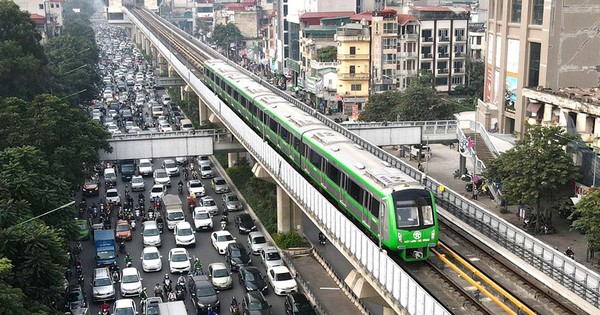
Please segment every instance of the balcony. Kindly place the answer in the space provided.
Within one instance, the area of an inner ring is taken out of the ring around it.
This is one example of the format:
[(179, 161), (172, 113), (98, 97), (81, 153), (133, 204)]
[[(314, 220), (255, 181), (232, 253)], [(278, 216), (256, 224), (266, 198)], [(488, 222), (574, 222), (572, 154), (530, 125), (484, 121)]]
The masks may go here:
[(441, 69), (437, 69), (437, 74), (440, 75), (447, 75), (449, 72), (449, 68), (443, 68)]
[(368, 60), (369, 58), (369, 54), (337, 54), (337, 59), (340, 60)]
[(439, 41), (440, 42), (449, 42), (449, 37), (447, 36), (440, 36)]
[(421, 59), (432, 59), (432, 53), (422, 53), (421, 55)]
[(455, 58), (463, 58), (465, 57), (465, 53), (463, 52), (455, 52), (454, 55)]
[(413, 76), (417, 74), (417, 70), (415, 69), (406, 70), (408, 69), (401, 69), (403, 70), (399, 70), (401, 76)]
[(454, 40), (457, 42), (462, 42), (466, 41), (466, 36), (460, 35), (457, 36), (456, 35)]
[(404, 34), (400, 36), (401, 41), (402, 40), (409, 41), (417, 41), (418, 39), (418, 34), (414, 33), (409, 33), (411, 34)]
[(465, 72), (465, 68), (453, 68), (453, 73), (458, 74), (460, 74)]
[(336, 34), (335, 39), (335, 41), (344, 42), (359, 42), (368, 41), (370, 40), (370, 36), (356, 35), (342, 35)]
[(310, 63), (310, 68), (317, 70), (328, 68), (336, 68), (337, 66), (337, 62), (319, 62), (315, 60), (311, 60)]
[(433, 38), (431, 37), (423, 37), (422, 40), (423, 43), (433, 43)]
[(339, 73), (338, 71), (337, 75), (339, 80), (353, 80), (360, 81), (369, 80), (369, 74), (367, 73)]
[(415, 52), (402, 52), (399, 54), (401, 58), (417, 58), (417, 53)]
[(438, 58), (449, 58), (449, 54), (447, 53), (438, 53)]

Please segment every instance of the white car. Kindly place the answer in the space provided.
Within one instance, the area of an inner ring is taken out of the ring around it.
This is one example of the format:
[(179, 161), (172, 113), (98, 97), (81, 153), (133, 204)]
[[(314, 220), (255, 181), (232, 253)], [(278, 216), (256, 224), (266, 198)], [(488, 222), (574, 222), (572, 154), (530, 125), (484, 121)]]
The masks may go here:
[(123, 268), (120, 283), (121, 281), (121, 296), (125, 297), (130, 296), (139, 296), (139, 294), (142, 290), (142, 278), (138, 272), (137, 268), (133, 267)]
[(202, 179), (210, 178), (214, 177), (214, 172), (211, 166), (207, 165), (205, 165), (200, 167), (200, 175)]
[(169, 264), (169, 268), (171, 273), (180, 273), (189, 272), (191, 267), (189, 254), (186, 249), (182, 248), (174, 248), (169, 251), (169, 258), (168, 256)]
[(162, 242), (161, 241), (161, 235), (156, 222), (151, 220), (148, 220), (142, 224), (142, 230), (143, 242), (144, 246), (161, 246)]
[(212, 230), (213, 228), (213, 220), (212, 216), (208, 211), (199, 209), (195, 209), (193, 214), (194, 226), (196, 230)]
[(204, 155), (202, 156), (198, 156), (197, 161), (198, 165), (200, 166), (204, 166), (206, 165), (211, 166), (212, 164), (210, 158), (209, 160), (209, 156)]
[(133, 121), (126, 121), (125, 124), (125, 130), (129, 132), (134, 126), (135, 128), (135, 125)]
[(171, 126), (168, 122), (161, 122), (163, 123), (159, 124), (159, 130), (162, 132), (172, 132), (173, 130)]
[(282, 259), (277, 248), (276, 248), (272, 246), (266, 246), (260, 251), (260, 255), (263, 263), (267, 269), (271, 267), (279, 266), (283, 266), (284, 264)]
[(107, 202), (111, 202), (115, 204), (119, 204), (120, 202), (120, 195), (117, 189), (115, 188), (111, 188), (106, 191), (106, 200)]
[(192, 179), (187, 182), (187, 187), (188, 195), (193, 193), (194, 194), (198, 197), (204, 196), (206, 193), (205, 188), (201, 181)]
[(250, 247), (252, 254), (257, 255), (259, 255), (260, 251), (265, 247), (269, 245), (268, 244), (266, 240), (264, 235), (260, 232), (250, 232), (248, 236), (248, 243)]
[(216, 203), (212, 197), (210, 196), (205, 196), (200, 199), (200, 203), (198, 207), (194, 208), (196, 209), (203, 210), (207, 211), (213, 215), (216, 215), (218, 212), (218, 207)]
[(107, 129), (111, 134), (115, 134), (121, 131), (119, 129), (115, 124), (109, 124), (108, 126), (107, 124)]
[(208, 275), (214, 288), (217, 290), (229, 289), (232, 288), (233, 282), (231, 275), (227, 267), (224, 263), (213, 263), (208, 266)]
[(150, 160), (148, 159), (140, 159), (139, 163), (138, 164), (138, 171), (140, 175), (144, 176), (148, 176), (152, 175), (153, 171), (153, 166)]
[(135, 303), (132, 299), (120, 299), (115, 301), (112, 314), (120, 314), (133, 315), (137, 314), (137, 311)]
[(148, 246), (150, 247), (145, 247), (141, 255), (142, 266), (143, 272), (156, 272), (162, 270), (162, 256), (159, 251), (155, 246)]
[(280, 295), (284, 295), (298, 291), (297, 284), (294, 278), (286, 266), (275, 266), (267, 269), (267, 276), (270, 283), (274, 290), (275, 294)]
[(131, 191), (145, 191), (145, 183), (143, 177), (140, 175), (133, 175), (131, 179)]
[(158, 197), (162, 200), (167, 190), (167, 189), (164, 185), (160, 184), (157, 184), (153, 186), (150, 192), (150, 197), (151, 199), (157, 197)]
[(218, 231), (211, 233), (211, 242), (213, 246), (218, 252), (219, 254), (224, 255), (226, 252), (228, 244), (236, 242), (234, 237), (232, 236), (230, 232), (226, 231)]
[(194, 231), (189, 222), (184, 221), (176, 224), (174, 232), (176, 246), (195, 246), (196, 243)]
[(163, 168), (169, 176), (178, 176), (180, 175), (180, 171), (178, 166), (176, 162), (174, 160), (170, 159), (166, 159), (165, 161), (164, 159), (162, 166)]
[(155, 184), (160, 184), (165, 185), (169, 187), (171, 186), (171, 181), (169, 176), (167, 172), (163, 169), (156, 169), (154, 172), (154, 180)]

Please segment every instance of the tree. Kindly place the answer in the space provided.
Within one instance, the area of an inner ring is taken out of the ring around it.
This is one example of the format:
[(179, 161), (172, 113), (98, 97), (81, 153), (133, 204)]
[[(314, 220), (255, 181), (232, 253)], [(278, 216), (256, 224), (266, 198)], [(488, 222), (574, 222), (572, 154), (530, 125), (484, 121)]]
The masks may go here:
[(39, 42), (41, 38), (40, 34), (35, 30), (35, 24), (31, 21), (27, 12), (21, 11), (14, 2), (5, 0), (0, 0), (0, 36), (0, 97), (16, 96), (31, 100), (36, 94), (48, 91), (48, 87), (49, 83), (48, 79), (50, 76), (47, 67), (47, 59), (43, 48)]
[(600, 189), (596, 188), (592, 188), (588, 193), (584, 195), (580, 201), (575, 206), (575, 210), (568, 219), (575, 219), (570, 227), (584, 234), (587, 241), (589, 249), (593, 252), (600, 251)]
[(483, 95), (484, 84), (485, 74), (485, 65), (483, 61), (477, 60), (473, 60), (468, 58), (466, 62), (466, 80), (465, 84), (456, 86), (454, 90), (455, 93), (464, 95), (473, 98), (480, 99)]
[(397, 110), (399, 119), (403, 121), (441, 120), (446, 119), (451, 119), (455, 109), (453, 105), (444, 101), (441, 99), (432, 83), (433, 81), (431, 75), (422, 73), (413, 79), (402, 95), (400, 103)]
[(9, 259), (5, 258), (0, 258), (0, 313), (8, 315), (23, 315), (28, 314), (24, 306), (24, 294), (20, 289), (12, 287), (8, 282), (8, 280), (12, 275), (12, 269), (13, 267)]
[(335, 46), (328, 46), (321, 48), (317, 49), (317, 51), (316, 60), (320, 62), (332, 62), (337, 60), (337, 47)]
[(385, 91), (387, 92), (373, 94), (369, 99), (364, 110), (360, 115), (359, 120), (364, 121), (394, 121), (397, 119), (398, 109), (402, 100), (402, 92), (398, 91)]
[(563, 198), (571, 191), (570, 184), (580, 176), (579, 170), (574, 164), (570, 153), (563, 149), (571, 139), (561, 127), (545, 127), (534, 125), (529, 127), (521, 140), (516, 141), (516, 145), (488, 164), (484, 175), (491, 180), (502, 184), (503, 197), (511, 204), (519, 203), (530, 206), (535, 209), (536, 216), (544, 215), (545, 218), (551, 218), (552, 212), (552, 207), (548, 207)]
[(226, 24), (217, 24), (214, 29), (212, 34), (212, 38), (216, 45), (220, 47), (226, 51), (229, 51), (229, 49), (232, 45), (230, 44), (235, 44), (236, 47), (238, 47), (243, 37), (240, 30), (236, 25), (232, 23)]

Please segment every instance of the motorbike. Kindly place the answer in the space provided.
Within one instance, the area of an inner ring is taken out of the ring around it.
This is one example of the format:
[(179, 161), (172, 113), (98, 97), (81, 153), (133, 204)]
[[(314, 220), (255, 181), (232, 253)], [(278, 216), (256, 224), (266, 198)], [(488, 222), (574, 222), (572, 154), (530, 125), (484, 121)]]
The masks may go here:
[(319, 232), (319, 237), (318, 235), (319, 241), (319, 242), (321, 245), (325, 245), (326, 243), (326, 239), (325, 235), (321, 232)]
[(75, 254), (78, 254), (82, 252), (82, 246), (81, 241), (77, 241), (74, 250), (73, 250)]
[(231, 314), (238, 315), (240, 314), (239, 305), (235, 297), (233, 297), (230, 306), (230, 310)]
[(98, 214), (98, 209), (96, 205), (94, 204), (92, 207), (92, 214), (93, 218), (97, 218)]
[(178, 193), (181, 195), (183, 191), (183, 183), (179, 183), (178, 186)]
[(122, 240), (121, 240), (118, 245), (119, 249), (120, 252), (122, 253), (126, 253), (125, 248), (126, 250), (125, 246), (125, 242)]
[(220, 224), (222, 230), (225, 230), (227, 226), (228, 223), (227, 216), (223, 216), (221, 219)]
[(178, 279), (175, 289), (176, 297), (177, 300), (185, 300), (186, 286), (185, 278), (181, 276)]
[(157, 222), (157, 226), (161, 234), (163, 231), (164, 224), (161, 220), (160, 222)]
[(155, 215), (154, 211), (148, 211), (147, 219), (149, 220), (153, 220), (155, 219)]

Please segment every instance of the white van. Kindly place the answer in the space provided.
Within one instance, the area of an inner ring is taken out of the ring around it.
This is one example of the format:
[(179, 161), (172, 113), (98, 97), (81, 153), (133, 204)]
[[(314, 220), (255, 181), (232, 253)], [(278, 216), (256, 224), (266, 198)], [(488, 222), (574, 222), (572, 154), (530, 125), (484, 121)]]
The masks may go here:
[(181, 130), (184, 131), (192, 131), (194, 128), (192, 123), (191, 120), (187, 119), (182, 119), (181, 122)]

